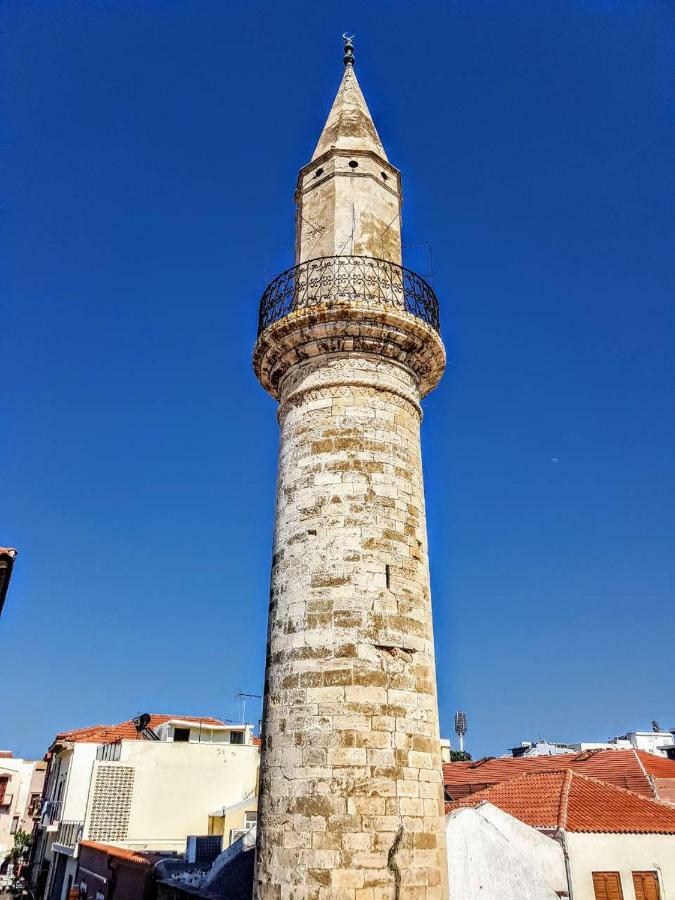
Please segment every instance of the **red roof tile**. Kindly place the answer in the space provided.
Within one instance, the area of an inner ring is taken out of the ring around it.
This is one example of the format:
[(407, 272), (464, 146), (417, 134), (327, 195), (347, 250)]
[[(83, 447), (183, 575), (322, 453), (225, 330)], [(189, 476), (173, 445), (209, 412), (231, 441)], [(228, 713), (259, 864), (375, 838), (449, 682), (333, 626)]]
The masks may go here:
[[(121, 723), (113, 725), (96, 725), (64, 732), (58, 734), (53, 742), (66, 741), (77, 743), (98, 743), (141, 738), (131, 719)], [(166, 722), (174, 719), (198, 723), (205, 725), (221, 725), (225, 724), (222, 720), (211, 717), (201, 717), (177, 715), (151, 714), (149, 727), (153, 729)]]
[(639, 750), (635, 750), (636, 754), (648, 774), (657, 776), (661, 778), (671, 778), (675, 779), (675, 761), (668, 758), (645, 751)]
[[(675, 778), (675, 761), (634, 750), (602, 750), (571, 754), (525, 757), (507, 757), (474, 762), (445, 763), (443, 767), (446, 792), (454, 800), (471, 794), (497, 783), (514, 778), (524, 773), (554, 771), (570, 768), (575, 771), (630, 790), (644, 796), (655, 797), (655, 790), (649, 777), (657, 767), (660, 778)], [(644, 757), (651, 757), (646, 763)]]
[(465, 806), (475, 806), (482, 802), (489, 802), (528, 825), (542, 829), (563, 829), (570, 832), (627, 833), (652, 833), (675, 834), (675, 810), (672, 806), (637, 794), (632, 791), (586, 776), (568, 768), (557, 771), (531, 773), (503, 782), (447, 805), (448, 811)]
[(81, 841), (79, 846), (104, 853), (110, 856), (136, 864), (149, 867), (153, 865), (162, 858), (161, 855), (150, 852), (139, 852), (103, 843), (90, 841)]

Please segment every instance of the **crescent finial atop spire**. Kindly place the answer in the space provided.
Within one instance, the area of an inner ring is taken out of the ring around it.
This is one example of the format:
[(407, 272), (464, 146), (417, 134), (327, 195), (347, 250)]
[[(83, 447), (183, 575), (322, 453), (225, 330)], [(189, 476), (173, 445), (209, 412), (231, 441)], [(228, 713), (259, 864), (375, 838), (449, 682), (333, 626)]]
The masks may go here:
[(312, 159), (316, 158), (329, 150), (342, 150), (353, 151), (360, 150), (373, 152), (386, 161), (386, 154), (358, 83), (354, 65), (353, 36), (345, 33), (343, 39), (345, 43), (344, 54), (345, 67), (340, 86)]
[(355, 62), (354, 49), (352, 41), (353, 41), (354, 35), (349, 36), (345, 31), (342, 36), (344, 43), (344, 52), (343, 61), (345, 66), (354, 66)]

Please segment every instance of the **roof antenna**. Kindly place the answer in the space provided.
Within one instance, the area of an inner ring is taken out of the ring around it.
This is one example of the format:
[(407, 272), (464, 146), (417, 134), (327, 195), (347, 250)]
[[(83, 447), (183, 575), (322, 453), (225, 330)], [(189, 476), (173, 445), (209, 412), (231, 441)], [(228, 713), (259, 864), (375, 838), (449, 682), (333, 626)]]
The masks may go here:
[(354, 49), (352, 41), (353, 41), (354, 35), (349, 36), (345, 31), (342, 36), (344, 43), (344, 51), (343, 62), (345, 66), (354, 66), (355, 62)]
[(238, 700), (241, 704), (241, 724), (244, 725), (246, 724), (245, 718), (246, 700), (249, 699), (262, 699), (260, 695), (244, 692), (239, 690), (235, 695), (235, 700)]

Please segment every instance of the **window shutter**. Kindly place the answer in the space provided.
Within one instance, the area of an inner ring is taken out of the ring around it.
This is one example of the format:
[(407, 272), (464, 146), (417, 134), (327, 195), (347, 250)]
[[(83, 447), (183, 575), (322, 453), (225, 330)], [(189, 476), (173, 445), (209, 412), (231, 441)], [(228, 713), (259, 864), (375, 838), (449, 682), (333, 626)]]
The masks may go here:
[(594, 893), (596, 900), (623, 900), (620, 876), (618, 872), (595, 872), (591, 874), (593, 878)]
[(647, 871), (645, 872), (633, 872), (633, 882), (636, 896), (636, 900), (660, 900), (660, 893), (657, 875), (655, 872)]

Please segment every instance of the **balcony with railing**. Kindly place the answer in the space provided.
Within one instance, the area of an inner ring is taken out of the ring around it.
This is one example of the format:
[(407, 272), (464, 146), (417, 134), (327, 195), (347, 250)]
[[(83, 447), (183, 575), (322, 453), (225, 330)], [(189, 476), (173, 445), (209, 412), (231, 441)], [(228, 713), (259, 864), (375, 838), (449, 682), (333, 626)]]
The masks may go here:
[(63, 801), (59, 800), (46, 800), (43, 806), (41, 818), (41, 822), (42, 826), (49, 827), (53, 830), (55, 825), (60, 821), (62, 812)]
[(268, 286), (260, 301), (258, 333), (292, 312), (316, 305), (328, 307), (352, 303), (374, 308), (395, 308), (410, 314), (424, 321), (436, 331), (440, 330), (438, 301), (432, 288), (425, 280), (412, 271), (387, 260), (368, 257), (339, 256), (318, 258), (301, 263), (278, 276)]
[(83, 826), (84, 822), (73, 820), (64, 820), (59, 825), (58, 832), (54, 842), (55, 849), (62, 852), (74, 851), (82, 838)]
[(0, 795), (0, 810), (5, 812), (11, 807), (13, 799), (13, 794), (5, 792)]
[(110, 762), (119, 761), (121, 757), (121, 752), (122, 746), (120, 741), (119, 741), (98, 745), (96, 753), (96, 761), (106, 761)]

